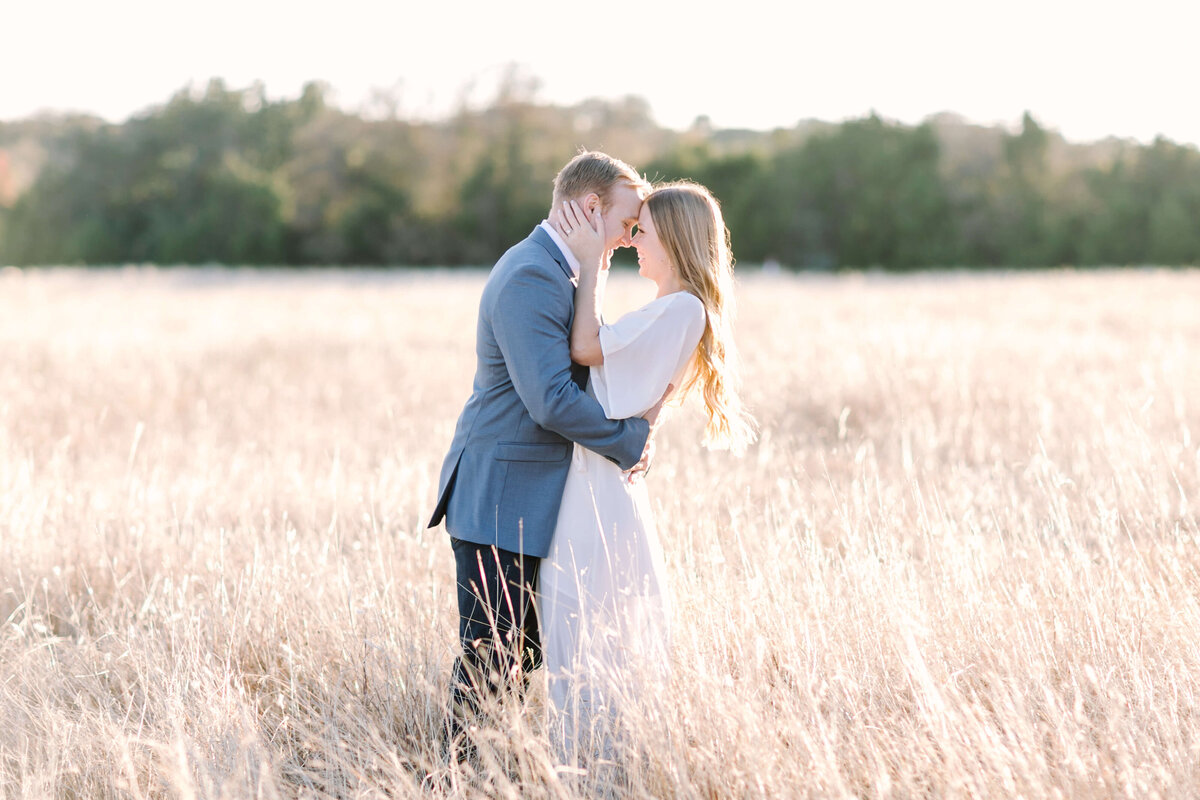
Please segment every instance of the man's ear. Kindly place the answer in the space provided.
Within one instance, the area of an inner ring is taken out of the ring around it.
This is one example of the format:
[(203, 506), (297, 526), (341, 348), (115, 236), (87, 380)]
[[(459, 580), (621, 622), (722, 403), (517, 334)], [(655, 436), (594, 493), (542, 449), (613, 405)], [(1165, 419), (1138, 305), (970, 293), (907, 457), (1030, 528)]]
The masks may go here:
[(596, 213), (600, 210), (600, 199), (597, 193), (588, 193), (584, 200), (583, 206), (589, 215)]

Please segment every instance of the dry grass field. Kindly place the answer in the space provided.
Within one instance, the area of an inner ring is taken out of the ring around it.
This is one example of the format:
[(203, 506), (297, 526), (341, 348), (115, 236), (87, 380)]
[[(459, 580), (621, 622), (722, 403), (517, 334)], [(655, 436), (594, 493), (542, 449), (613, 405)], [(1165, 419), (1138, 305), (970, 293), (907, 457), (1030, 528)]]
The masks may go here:
[[(672, 689), (643, 720), (620, 796), (664, 798), (1175, 798), (1200, 796), (1200, 272), (1164, 271), (891, 277), (770, 277), (748, 272), (741, 280), (740, 334), (748, 399), (762, 426), (761, 440), (742, 459), (700, 448), (701, 413), (686, 406), (666, 426), (650, 481), (676, 599)], [(439, 768), (436, 736), (456, 641), (451, 555), (444, 532), (425, 528), (441, 459), (471, 380), (475, 307), (483, 273), (310, 275), (138, 270), (91, 274), (66, 271), (0, 272), (0, 796), (33, 798), (566, 797), (605, 792), (595, 779), (556, 770), (540, 727), (539, 696), (509, 713), (485, 745), (480, 771)], [(636, 277), (616, 275), (609, 296), (613, 312), (649, 297)]]

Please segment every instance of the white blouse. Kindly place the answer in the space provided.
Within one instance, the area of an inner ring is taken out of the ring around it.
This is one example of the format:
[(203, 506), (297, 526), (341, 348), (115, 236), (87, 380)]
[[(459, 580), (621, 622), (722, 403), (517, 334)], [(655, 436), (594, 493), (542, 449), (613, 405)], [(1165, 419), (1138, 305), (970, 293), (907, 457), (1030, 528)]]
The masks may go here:
[(693, 355), (705, 329), (706, 315), (703, 303), (689, 292), (680, 291), (657, 298), (646, 305), (623, 316), (613, 324), (600, 326), (599, 337), (604, 363), (590, 369), (591, 387), (609, 419), (619, 419), (640, 416), (660, 401), (669, 383), (678, 387), (683, 372)]

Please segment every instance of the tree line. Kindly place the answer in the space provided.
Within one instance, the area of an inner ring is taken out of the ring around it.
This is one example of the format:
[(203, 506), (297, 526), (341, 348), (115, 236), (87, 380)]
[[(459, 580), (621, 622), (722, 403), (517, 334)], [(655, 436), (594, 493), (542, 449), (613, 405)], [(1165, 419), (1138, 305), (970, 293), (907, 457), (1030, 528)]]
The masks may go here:
[[(447, 120), (419, 121), (386, 114), (353, 114), (331, 105), (321, 84), (309, 84), (299, 98), (270, 101), (260, 85), (236, 90), (214, 80), (205, 89), (180, 91), (170, 101), (118, 125), (81, 117), (0, 124), (0, 264), (15, 264), (444, 265), (488, 265), (545, 216), (555, 171), (582, 146), (605, 150), (632, 163), (653, 180), (689, 178), (709, 186), (722, 203), (736, 255), (743, 262), (775, 261), (795, 269), (1074, 266), (1200, 263), (1200, 150), (1161, 138), (1148, 145), (1116, 140), (1070, 144), (1026, 114), (1018, 131), (980, 127), (946, 114), (912, 127), (871, 116), (838, 124), (808, 122), (769, 132), (714, 130), (702, 118), (687, 132), (658, 127), (646, 103), (635, 97), (560, 107), (534, 102), (532, 87), (508, 80), (485, 108), (464, 108)], [(41, 163), (28, 185), (13, 189), (14, 162), (34, 141)]]

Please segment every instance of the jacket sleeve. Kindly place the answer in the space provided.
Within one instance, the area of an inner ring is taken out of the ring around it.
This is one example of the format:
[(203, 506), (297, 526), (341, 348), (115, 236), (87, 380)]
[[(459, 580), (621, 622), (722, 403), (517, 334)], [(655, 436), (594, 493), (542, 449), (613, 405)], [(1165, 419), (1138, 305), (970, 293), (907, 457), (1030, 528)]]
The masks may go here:
[(492, 329), (516, 391), (535, 423), (608, 458), (627, 470), (640, 459), (649, 430), (649, 422), (639, 417), (621, 420), (609, 420), (600, 404), (583, 392), (571, 379), (569, 349), (569, 324), (572, 300), (570, 293), (563, 291), (562, 278), (531, 266), (516, 270), (499, 290), (491, 314)]

